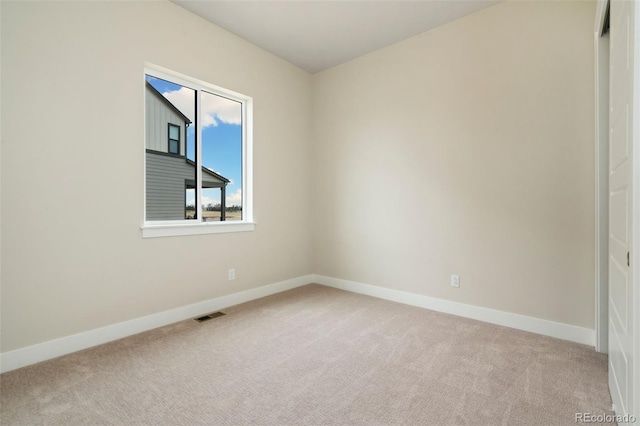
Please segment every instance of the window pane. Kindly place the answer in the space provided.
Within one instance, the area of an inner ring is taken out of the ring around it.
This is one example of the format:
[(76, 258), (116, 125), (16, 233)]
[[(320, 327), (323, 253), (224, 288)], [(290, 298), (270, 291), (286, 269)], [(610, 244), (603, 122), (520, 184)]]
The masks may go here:
[[(187, 156), (190, 146), (192, 153), (195, 140), (193, 129), (196, 94), (194, 90), (168, 81), (146, 75), (145, 103), (146, 193), (146, 220), (182, 220), (194, 214), (195, 210), (188, 210), (187, 205), (197, 206), (194, 190), (190, 200), (189, 189), (195, 188), (196, 174), (195, 164)], [(177, 130), (177, 140), (170, 142), (169, 133)], [(180, 155), (180, 157), (168, 156), (169, 151)], [(179, 143), (178, 140), (185, 140), (187, 143)], [(178, 125), (169, 127), (170, 123)]]
[(169, 141), (169, 151), (170, 153), (179, 154), (179, 145), (178, 141), (171, 139)]
[(169, 125), (169, 139), (179, 141), (180, 139), (180, 127), (175, 125)]
[(242, 103), (207, 92), (202, 92), (202, 141), (201, 145), (203, 170), (202, 175), (202, 195), (203, 219), (207, 221), (220, 220), (242, 220)]

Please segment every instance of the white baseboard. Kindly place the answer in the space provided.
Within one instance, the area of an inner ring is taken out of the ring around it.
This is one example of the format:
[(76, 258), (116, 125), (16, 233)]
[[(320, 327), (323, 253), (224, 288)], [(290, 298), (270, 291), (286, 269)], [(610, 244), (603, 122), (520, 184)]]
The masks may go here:
[(530, 332), (592, 346), (595, 346), (595, 330), (541, 319), (467, 304), (405, 292), (361, 283), (314, 274), (313, 282), (323, 285), (401, 303), (490, 323)]
[(9, 371), (142, 332), (270, 295), (309, 284), (314, 283), (401, 303), (508, 327), (579, 343), (591, 346), (595, 346), (595, 330), (535, 318), (406, 292), (320, 275), (312, 274), (207, 300), (190, 305), (146, 316), (61, 338), (0, 354), (0, 373)]
[(0, 354), (0, 373), (5, 372), (105, 343), (159, 327), (191, 318), (228, 307), (305, 285), (313, 282), (312, 275), (307, 275), (280, 282), (219, 297), (158, 313), (53, 340)]

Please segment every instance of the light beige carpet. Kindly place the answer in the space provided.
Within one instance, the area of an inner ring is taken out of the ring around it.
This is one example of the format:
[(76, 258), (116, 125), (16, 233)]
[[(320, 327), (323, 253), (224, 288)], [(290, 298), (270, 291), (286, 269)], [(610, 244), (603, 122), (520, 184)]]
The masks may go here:
[(0, 375), (1, 425), (114, 425), (399, 425), (575, 425), (575, 413), (610, 414), (611, 402), (607, 386), (607, 357), (585, 346), (316, 285), (310, 285), (224, 310), (228, 315), (199, 324), (189, 320)]

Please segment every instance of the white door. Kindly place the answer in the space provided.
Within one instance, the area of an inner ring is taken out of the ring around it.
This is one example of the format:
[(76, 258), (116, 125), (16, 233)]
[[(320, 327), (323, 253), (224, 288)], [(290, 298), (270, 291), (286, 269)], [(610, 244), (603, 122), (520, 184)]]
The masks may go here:
[(633, 408), (633, 343), (634, 329), (633, 318), (634, 298), (630, 259), (629, 255), (632, 245), (632, 161), (634, 108), (633, 99), (633, 71), (634, 1), (612, 0), (610, 6), (610, 105), (609, 198), (610, 217), (609, 236), (609, 385), (616, 413), (620, 415), (628, 414)]

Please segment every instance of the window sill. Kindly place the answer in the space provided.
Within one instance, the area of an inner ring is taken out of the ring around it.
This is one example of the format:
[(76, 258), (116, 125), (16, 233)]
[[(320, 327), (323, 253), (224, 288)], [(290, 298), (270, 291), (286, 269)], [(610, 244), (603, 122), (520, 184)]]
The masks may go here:
[(174, 236), (195, 235), (238, 232), (246, 232), (255, 230), (255, 222), (202, 222), (198, 223), (192, 223), (178, 224), (174, 223), (168, 224), (161, 224), (145, 223), (141, 228), (143, 238), (168, 237)]

